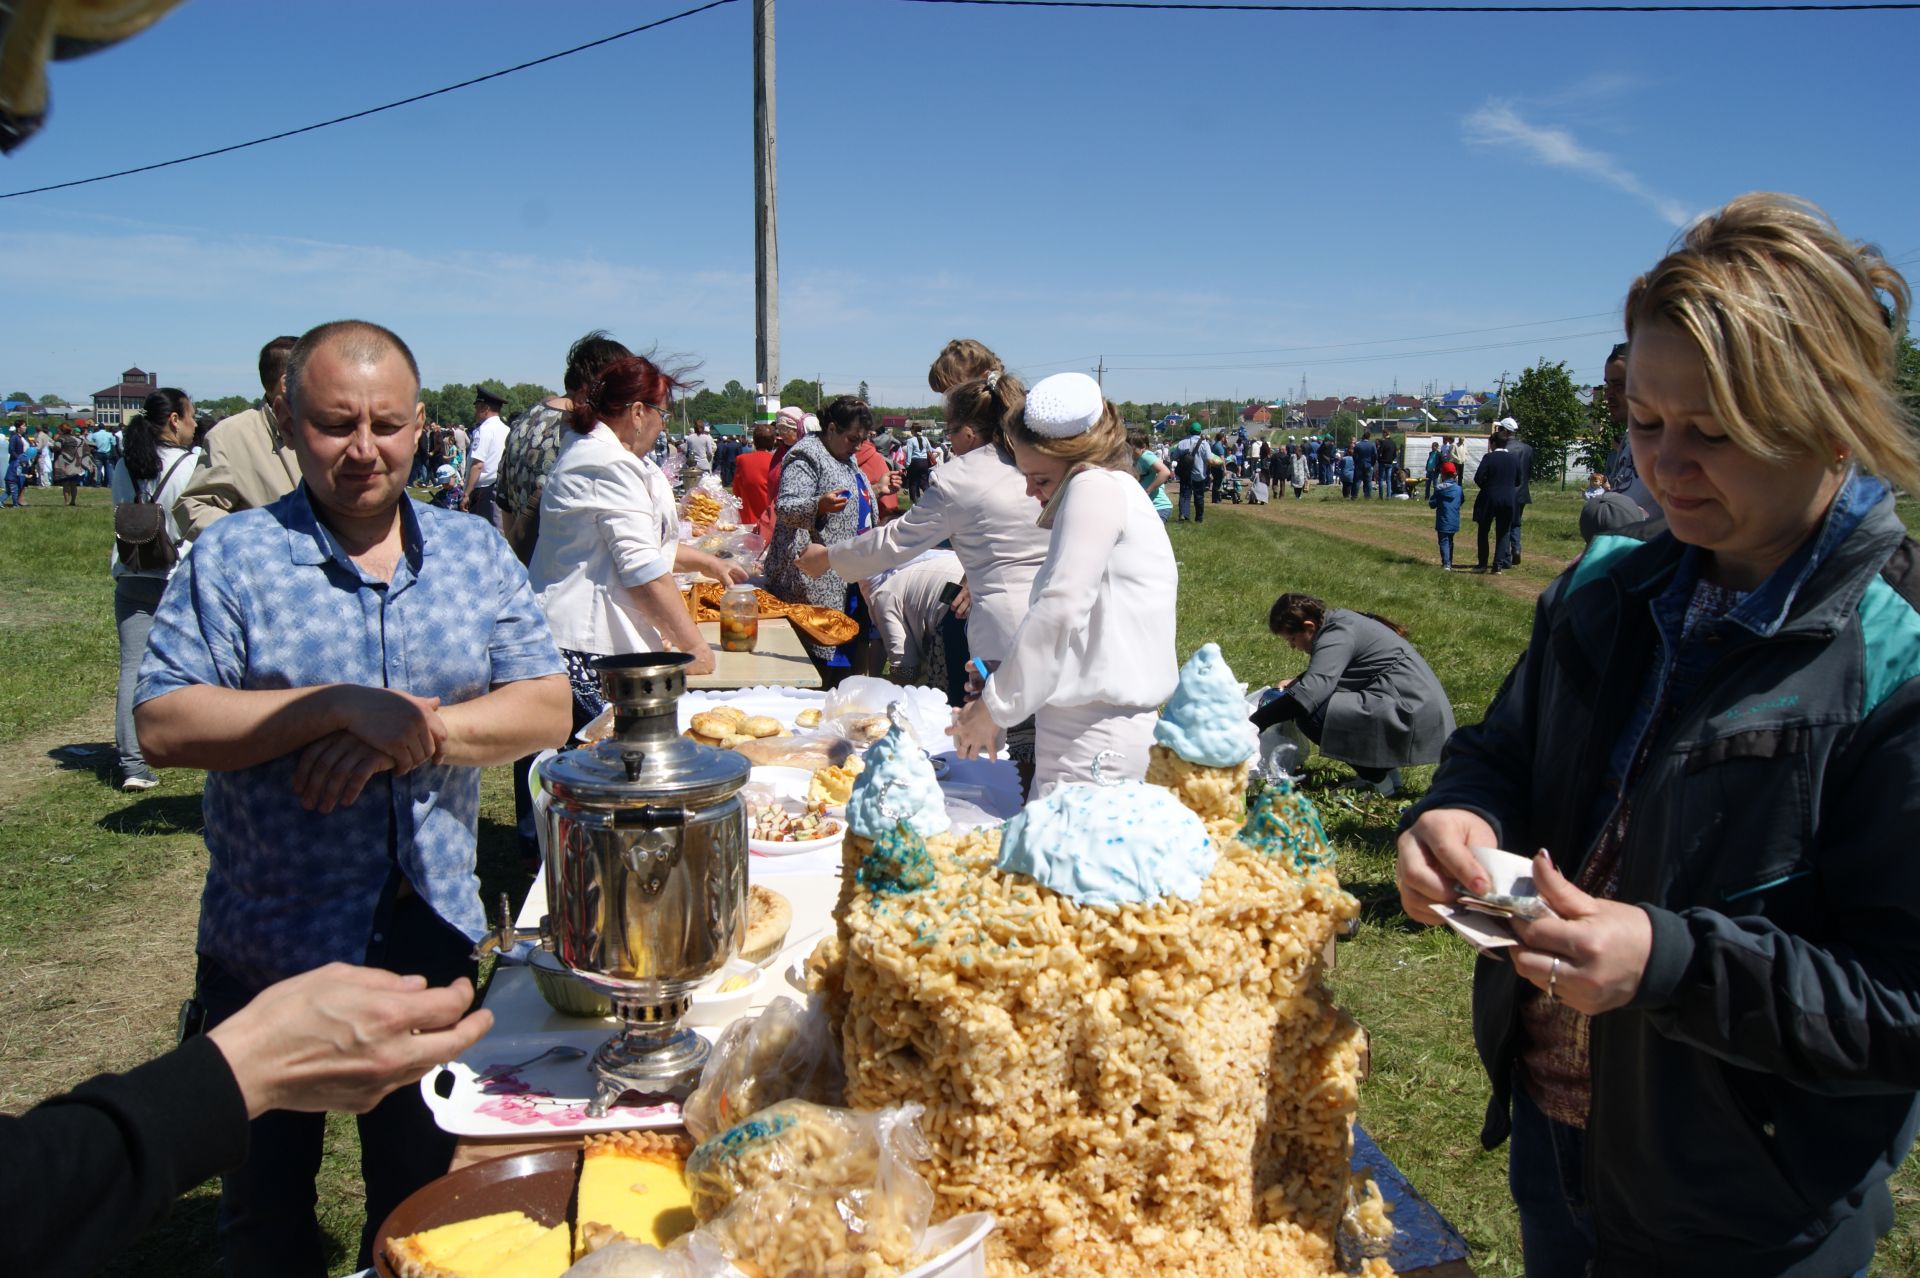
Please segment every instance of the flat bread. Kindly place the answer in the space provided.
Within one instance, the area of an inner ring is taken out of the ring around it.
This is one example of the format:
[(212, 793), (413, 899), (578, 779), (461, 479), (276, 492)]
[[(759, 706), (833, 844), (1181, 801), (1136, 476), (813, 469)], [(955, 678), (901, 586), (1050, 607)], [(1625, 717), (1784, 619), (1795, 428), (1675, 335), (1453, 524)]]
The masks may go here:
[(749, 892), (748, 926), (738, 956), (750, 962), (761, 963), (775, 955), (784, 943), (792, 922), (792, 906), (782, 894), (760, 885), (752, 885)]
[(859, 634), (859, 624), (845, 613), (836, 610), (805, 604), (793, 604), (788, 607), (787, 615), (794, 625), (816, 643), (836, 645), (848, 643)]

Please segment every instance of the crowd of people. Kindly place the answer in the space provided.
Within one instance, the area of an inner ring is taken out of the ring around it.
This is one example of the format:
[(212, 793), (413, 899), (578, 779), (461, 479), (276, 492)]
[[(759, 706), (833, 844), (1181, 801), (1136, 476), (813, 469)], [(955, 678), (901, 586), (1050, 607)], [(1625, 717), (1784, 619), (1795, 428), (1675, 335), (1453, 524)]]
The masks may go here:
[[(5, 1125), (23, 1148), (64, 1140), (78, 1155), (6, 1173), (15, 1204), (79, 1203), (89, 1229), (50, 1228), (29, 1208), (13, 1239), (37, 1271), (97, 1259), (195, 1176), (222, 1170), (221, 1240), (232, 1274), (323, 1273), (313, 1187), (324, 1108), (359, 1109), (369, 1224), (446, 1167), (451, 1145), (405, 1082), (485, 1028), (469, 1007), (481, 916), (473, 865), (479, 770), (555, 745), (600, 707), (593, 658), (672, 647), (712, 668), (674, 574), (748, 575), (685, 538), (675, 486), (729, 485), (746, 524), (766, 531), (764, 578), (775, 591), (856, 617), (859, 639), (810, 649), (826, 682), (879, 662), (912, 679), (881, 619), (913, 617), (968, 654), (938, 674), (954, 702), (953, 749), (1020, 760), (1031, 792), (1143, 776), (1156, 712), (1175, 687), (1179, 571), (1167, 523), (1203, 515), (1224, 441), (1193, 430), (1171, 450), (1126, 429), (1091, 377), (1057, 373), (1028, 386), (980, 342), (950, 342), (928, 372), (947, 409), (945, 444), (879, 449), (870, 407), (855, 396), (781, 414), (729, 451), (700, 429), (675, 446), (665, 426), (686, 378), (594, 331), (567, 352), (563, 391), (507, 424), (480, 413), (462, 483), (468, 515), (407, 499), (424, 431), (416, 361), (396, 333), (344, 320), (262, 350), (263, 407), (219, 424), (196, 456), (187, 395), (160, 388), (128, 431), (116, 491), (116, 614), (122, 622), (122, 784), (168, 766), (206, 769), (207, 872), (188, 1045), (146, 1070), (86, 1087)], [(1309, 664), (1252, 712), (1260, 730), (1292, 725), (1384, 795), (1411, 764), (1440, 764), (1398, 829), (1398, 886), (1409, 919), (1434, 925), (1491, 884), (1476, 849), (1532, 850), (1536, 908), (1515, 911), (1513, 946), (1478, 960), (1472, 1028), (1491, 1084), (1483, 1140), (1507, 1141), (1528, 1274), (1861, 1275), (1893, 1217), (1887, 1183), (1920, 1126), (1920, 877), (1897, 851), (1920, 806), (1920, 550), (1894, 513), (1894, 486), (1920, 487), (1911, 423), (1893, 392), (1895, 345), (1911, 300), (1902, 276), (1802, 201), (1756, 194), (1705, 217), (1630, 290), (1606, 388), (1631, 421), (1627, 453), (1592, 484), (1590, 546), (1539, 598), (1530, 642), (1480, 723), (1457, 728), (1445, 690), (1400, 624), (1294, 591), (1272, 602), (1269, 629)], [(1363, 437), (1347, 450), (1299, 441), (1242, 452), (1258, 499), (1338, 476), (1350, 498), (1405, 485), (1395, 444)], [(1480, 558), (1495, 571), (1518, 561), (1529, 463), (1505, 422), (1474, 469)], [(1444, 563), (1464, 508), (1465, 453), (1456, 438), (1427, 472)], [(167, 1121), (166, 1098), (195, 1095), (197, 1124)], [(316, 1018), (343, 1030), (288, 1057)]]

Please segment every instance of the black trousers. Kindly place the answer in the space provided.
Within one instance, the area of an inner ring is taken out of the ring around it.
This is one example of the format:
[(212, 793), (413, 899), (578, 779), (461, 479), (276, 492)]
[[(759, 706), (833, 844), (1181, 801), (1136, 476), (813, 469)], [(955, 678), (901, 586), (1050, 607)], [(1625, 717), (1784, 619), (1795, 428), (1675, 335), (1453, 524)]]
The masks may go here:
[(1497, 569), (1504, 569), (1510, 566), (1510, 545), (1509, 538), (1514, 518), (1514, 510), (1510, 508), (1496, 508), (1488, 512), (1487, 518), (1476, 518), (1477, 531), (1478, 564), (1481, 569), (1488, 568), (1489, 544), (1490, 531), (1494, 536), (1494, 556), (1493, 566)]
[[(324, 1278), (329, 1269), (315, 1211), (315, 1180), (322, 1158), (326, 1114), (270, 1111), (251, 1121), (248, 1160), (223, 1177), (218, 1226), (229, 1278)], [(355, 1268), (370, 1267), (373, 1236), (389, 1213), (407, 1197), (448, 1170), (456, 1138), (439, 1129), (414, 1086), (402, 1086), (358, 1119), (367, 1214)], [(471, 942), (411, 892), (400, 898), (393, 887), (376, 917), (366, 955), (368, 965), (425, 977), (432, 986), (442, 986), (462, 975), (474, 980), (478, 964), (470, 958)], [(233, 1015), (260, 991), (203, 954), (198, 963), (197, 986), (210, 1028)]]

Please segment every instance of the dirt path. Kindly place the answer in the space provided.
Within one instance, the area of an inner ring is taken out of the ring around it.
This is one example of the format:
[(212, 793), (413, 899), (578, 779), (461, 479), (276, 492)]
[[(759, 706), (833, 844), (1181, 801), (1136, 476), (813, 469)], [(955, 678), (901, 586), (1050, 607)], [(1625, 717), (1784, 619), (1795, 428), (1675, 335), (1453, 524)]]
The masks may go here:
[[(66, 770), (113, 767), (114, 704), (109, 700), (77, 717), (15, 741), (0, 744), (0, 810)], [(85, 745), (100, 747), (96, 753), (79, 756), (62, 756), (55, 753), (61, 747)]]
[[(121, 898), (107, 903), (70, 931), (7, 938), (0, 948), (0, 1110), (15, 1111), (102, 1071), (123, 1070), (152, 1057), (169, 1043), (179, 1003), (190, 988), (199, 896), (205, 873), (205, 853), (198, 837), (179, 835), (152, 839), (156, 868)], [(109, 701), (76, 718), (0, 747), (0, 812), (68, 770), (112, 769), (113, 704)], [(62, 756), (54, 751), (73, 744), (100, 747), (85, 756)]]
[[(1438, 562), (1431, 531), (1415, 530), (1376, 517), (1370, 507), (1357, 503), (1322, 501), (1276, 502), (1261, 506), (1213, 506), (1213, 512), (1295, 527), (1407, 556), (1421, 563)], [(1531, 601), (1566, 567), (1566, 561), (1529, 558), (1519, 567), (1496, 576), (1467, 572), (1463, 574), (1516, 599)], [(1473, 561), (1472, 533), (1464, 528), (1455, 549), (1456, 563)]]
[(124, 898), (106, 906), (68, 933), (28, 938), (31, 949), (0, 948), (0, 1110), (12, 1112), (103, 1071), (121, 1071), (152, 1057), (169, 1045), (179, 1003), (191, 990), (199, 895), (205, 876), (205, 856), (197, 838), (182, 836), (155, 842), (155, 853), (165, 863)]

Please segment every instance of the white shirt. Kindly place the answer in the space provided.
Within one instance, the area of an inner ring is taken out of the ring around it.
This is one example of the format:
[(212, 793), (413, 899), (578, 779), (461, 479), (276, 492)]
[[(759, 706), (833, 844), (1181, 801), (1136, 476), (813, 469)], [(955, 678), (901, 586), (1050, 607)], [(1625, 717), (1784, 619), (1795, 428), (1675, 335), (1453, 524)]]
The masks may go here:
[(689, 465), (701, 470), (712, 470), (716, 447), (714, 438), (709, 434), (696, 432), (687, 436), (685, 443), (685, 456)]
[(1015, 636), (1012, 652), (987, 682), (982, 698), (992, 719), (1003, 728), (1018, 724), (1044, 706), (1066, 707), (1101, 704), (1138, 709), (1160, 707), (1172, 693), (1179, 678), (1174, 644), (1178, 569), (1164, 525), (1132, 473), (1091, 468), (1072, 477), (1056, 511), (1048, 554), (1034, 582), (1031, 602)]
[[(175, 503), (198, 475), (200, 464), (200, 448), (184, 449), (163, 445), (158, 448), (159, 471), (152, 482), (166, 481), (154, 496), (160, 506), (166, 511), (165, 530), (182, 558), (191, 550), (191, 543), (183, 540), (181, 527), (173, 511)], [(136, 500), (135, 486), (123, 461), (113, 468), (109, 484), (111, 497), (115, 505)], [(165, 569), (137, 572), (127, 568), (120, 562), (116, 547), (109, 542), (110, 572), (113, 577), (140, 576), (168, 579), (179, 561)]]
[[(962, 580), (963, 570), (958, 558), (950, 551), (930, 551), (863, 584), (863, 591), (887, 653), (895, 683), (912, 683), (918, 675), (932, 633), (947, 615), (948, 607), (940, 598), (945, 588)], [(944, 681), (945, 671), (934, 671), (935, 676)]]
[(494, 485), (497, 479), (501, 460), (509, 429), (503, 419), (495, 415), (476, 425), (472, 434), (470, 463), (477, 462), (481, 469), (474, 485), (478, 487)]
[(828, 550), (831, 569), (847, 580), (858, 580), (898, 566), (945, 540), (962, 562), (971, 596), (966, 633), (971, 654), (987, 661), (1005, 660), (1026, 609), (1036, 576), (1049, 550), (1049, 532), (1038, 527), (1041, 505), (1026, 494), (1024, 476), (993, 447), (986, 444), (932, 470), (924, 496), (902, 516)]
[(589, 435), (563, 429), (562, 444), (541, 497), (539, 535), (528, 576), (558, 647), (601, 655), (656, 651), (662, 646), (658, 632), (633, 603), (629, 590), (673, 571), (678, 535), (678, 516), (671, 488), (653, 460), (632, 455), (608, 426), (597, 422)]

